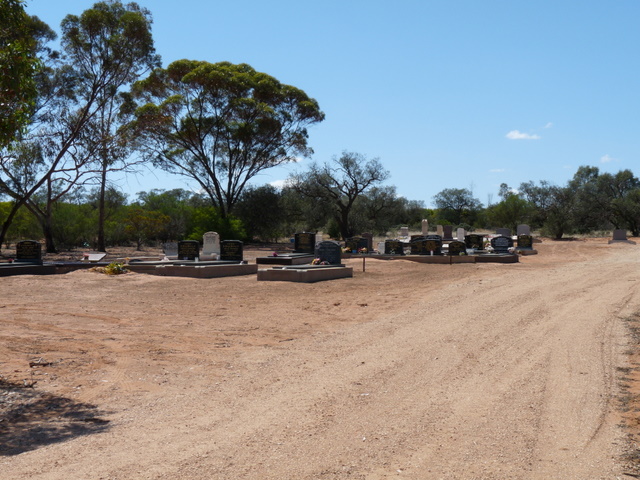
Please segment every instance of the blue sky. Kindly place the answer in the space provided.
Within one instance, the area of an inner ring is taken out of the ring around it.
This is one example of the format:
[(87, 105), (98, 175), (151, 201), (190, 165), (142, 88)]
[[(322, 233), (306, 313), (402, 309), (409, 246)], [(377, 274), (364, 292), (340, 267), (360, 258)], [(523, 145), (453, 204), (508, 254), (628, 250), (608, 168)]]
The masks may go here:
[[(309, 144), (314, 150), (313, 160), (324, 162), (346, 150), (378, 158), (392, 175), (386, 184), (395, 185), (399, 195), (431, 205), (433, 196), (445, 188), (468, 188), (484, 203), (497, 200), (498, 186), (504, 182), (516, 188), (521, 182), (547, 180), (563, 186), (581, 165), (592, 165), (610, 173), (629, 168), (640, 176), (638, 121), (640, 110), (640, 27), (640, 3), (636, 0), (597, 1), (587, 0), (494, 1), (464, 0), (399, 0), (394, 2), (374, 0), (282, 0), (208, 1), (142, 0), (137, 3), (152, 11), (155, 46), (165, 65), (182, 58), (246, 63), (306, 92), (318, 101), (327, 119), (309, 130)], [(79, 14), (95, 2), (88, 0), (27, 0), (27, 13), (38, 16), (59, 33), (59, 23), (68, 13)], [(119, 183), (132, 200), (140, 190), (196, 187), (179, 177), (148, 173)], [(254, 183), (263, 184), (284, 180), (292, 170), (305, 168), (306, 159), (297, 164), (265, 171)]]

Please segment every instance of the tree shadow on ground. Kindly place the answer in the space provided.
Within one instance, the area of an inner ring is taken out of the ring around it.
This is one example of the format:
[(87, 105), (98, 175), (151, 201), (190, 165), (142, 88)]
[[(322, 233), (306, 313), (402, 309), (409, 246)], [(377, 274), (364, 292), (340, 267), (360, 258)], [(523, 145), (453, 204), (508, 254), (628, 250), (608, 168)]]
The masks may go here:
[(68, 440), (75, 437), (107, 431), (110, 421), (100, 417), (109, 412), (100, 411), (97, 406), (91, 404), (76, 402), (71, 399), (40, 392), (30, 386), (8, 381), (0, 376), (0, 456), (12, 456), (47, 445)]

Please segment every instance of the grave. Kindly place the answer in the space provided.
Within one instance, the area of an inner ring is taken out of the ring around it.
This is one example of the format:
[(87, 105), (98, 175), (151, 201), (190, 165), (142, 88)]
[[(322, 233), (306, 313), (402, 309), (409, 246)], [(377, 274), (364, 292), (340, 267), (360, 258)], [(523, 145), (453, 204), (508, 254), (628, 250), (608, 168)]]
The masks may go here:
[(384, 243), (384, 254), (389, 255), (404, 255), (404, 243), (397, 239), (387, 240)]
[(424, 235), (425, 236), (429, 234), (429, 223), (427, 219), (423, 219), (422, 222), (421, 227), (422, 227), (421, 231), (423, 236)]
[(315, 257), (321, 262), (325, 262), (331, 265), (341, 265), (342, 257), (342, 250), (338, 242), (330, 241), (323, 241), (316, 244), (315, 251)]
[(38, 265), (42, 265), (42, 247), (39, 242), (32, 240), (24, 240), (16, 243), (16, 255), (15, 262), (23, 264)]
[(429, 235), (425, 237), (426, 242), (425, 243), (425, 247), (429, 255), (441, 255), (442, 253), (441, 248), (442, 250), (442, 237), (438, 235)]
[(496, 235), (501, 236), (511, 237), (511, 230), (507, 228), (499, 228), (497, 229), (496, 230)]
[(294, 253), (300, 253), (313, 254), (314, 252), (316, 241), (316, 233), (304, 232), (294, 233)]
[(178, 242), (178, 247), (177, 252), (178, 260), (190, 260), (195, 261), (199, 256), (199, 242), (194, 240), (186, 240)]
[(613, 235), (612, 240), (608, 240), (608, 244), (617, 243), (621, 243), (636, 244), (636, 242), (627, 239), (626, 232), (626, 230), (622, 229), (617, 229), (613, 231)]
[(448, 241), (453, 240), (453, 226), (449, 225), (445, 225), (443, 228), (443, 235), (442, 237), (443, 241)]
[(373, 250), (373, 234), (368, 232), (366, 232), (361, 234), (361, 237), (366, 241), (367, 245), (366, 244), (367, 252), (371, 253)]
[(465, 231), (464, 228), (458, 228), (456, 234), (456, 239), (461, 242), (464, 242), (465, 235)]
[(168, 242), (163, 244), (163, 252), (167, 258), (178, 258), (178, 243), (176, 242)]
[(443, 227), (442, 225), (437, 225), (436, 228), (436, 234), (442, 238), (444, 236), (444, 232)]
[(465, 244), (467, 249), (480, 250), (484, 250), (484, 236), (477, 234), (469, 234), (465, 236)]
[(531, 235), (531, 233), (529, 225), (523, 224), (517, 226), (517, 231), (516, 235), (518, 236), (523, 235)]
[(430, 251), (427, 248), (427, 238), (424, 236), (417, 236), (417, 238), (412, 238), (410, 245), (410, 255), (430, 255)]
[(494, 252), (500, 254), (500, 253), (504, 254), (509, 253), (509, 248), (513, 247), (513, 239), (509, 236), (498, 236), (491, 239), (491, 245)]
[(360, 253), (364, 248), (368, 252), (370, 251), (369, 246), (369, 240), (361, 236), (356, 236), (345, 239), (345, 247), (349, 252), (354, 253)]
[(220, 238), (218, 233), (210, 231), (203, 234), (203, 245), (201, 259), (217, 259), (220, 253)]
[(399, 237), (405, 238), (409, 237), (409, 228), (406, 226), (402, 226), (401, 228), (400, 226)]
[(243, 262), (243, 242), (238, 240), (223, 240), (220, 245), (221, 249), (220, 256), (220, 260), (225, 261)]
[(451, 256), (455, 256), (466, 255), (466, 245), (465, 243), (460, 241), (455, 240), (448, 243), (448, 255)]

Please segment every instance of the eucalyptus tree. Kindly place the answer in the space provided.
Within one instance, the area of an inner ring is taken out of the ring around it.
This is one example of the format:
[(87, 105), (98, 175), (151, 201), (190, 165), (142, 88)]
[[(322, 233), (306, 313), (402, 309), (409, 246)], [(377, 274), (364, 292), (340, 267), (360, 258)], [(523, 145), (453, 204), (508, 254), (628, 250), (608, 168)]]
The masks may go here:
[[(33, 145), (40, 155), (32, 159), (38, 168), (32, 169), (38, 173), (27, 183), (14, 185), (10, 194), (16, 201), (16, 205), (26, 204), (42, 225), (47, 253), (56, 251), (51, 224), (54, 204), (73, 188), (97, 176), (105, 185), (106, 170), (116, 158), (121, 158), (114, 135), (115, 102), (118, 92), (127, 87), (143, 73), (159, 62), (153, 46), (150, 13), (135, 3), (122, 4), (118, 1), (97, 2), (80, 16), (69, 15), (62, 21), (62, 57), (49, 59), (47, 72), (38, 87), (38, 108), (23, 142)], [(2, 165), (3, 174), (8, 175), (13, 158), (9, 157)], [(36, 199), (33, 194), (39, 190), (41, 195)], [(93, 165), (97, 157), (99, 166)]]
[(482, 210), (482, 203), (477, 198), (473, 197), (473, 193), (468, 189), (448, 188), (441, 191), (433, 197), (434, 202), (439, 211), (439, 216), (454, 225), (458, 225), (465, 223), (472, 225), (479, 212)]
[(325, 119), (317, 102), (300, 89), (281, 83), (273, 77), (255, 70), (247, 64), (217, 63), (189, 60), (180, 60), (170, 64), (166, 69), (160, 68), (136, 85), (137, 106), (136, 119), (131, 126), (132, 137), (137, 138), (143, 155), (165, 171), (185, 176), (196, 182), (224, 218), (232, 212), (249, 180), (266, 169), (293, 161), (299, 156), (308, 156), (312, 151), (307, 144), (307, 127)]
[(379, 185), (389, 177), (389, 172), (384, 169), (378, 158), (368, 159), (362, 154), (344, 151), (340, 157), (333, 157), (332, 162), (321, 165), (312, 162), (307, 172), (293, 174), (290, 178), (290, 185), (300, 194), (315, 201), (319, 204), (329, 205), (333, 218), (337, 223), (342, 238), (347, 238), (354, 235), (355, 229), (353, 214), (356, 201), (369, 190)]

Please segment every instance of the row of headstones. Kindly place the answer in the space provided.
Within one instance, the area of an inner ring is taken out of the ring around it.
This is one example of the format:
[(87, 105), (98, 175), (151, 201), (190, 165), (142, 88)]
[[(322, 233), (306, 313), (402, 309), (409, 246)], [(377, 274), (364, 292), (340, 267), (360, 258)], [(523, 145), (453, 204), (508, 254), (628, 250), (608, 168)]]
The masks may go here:
[[(438, 235), (413, 235), (409, 243), (411, 255), (442, 255), (443, 238)], [(484, 250), (484, 235), (470, 234), (464, 236), (464, 241), (453, 240), (448, 243), (448, 255), (453, 256), (466, 253), (468, 249), (479, 250)], [(514, 243), (512, 238), (507, 236), (496, 236), (490, 240), (493, 251), (497, 253), (509, 253), (509, 249), (513, 247)], [(406, 243), (399, 240), (385, 240), (385, 254), (394, 255), (404, 255)], [(527, 235), (522, 235), (518, 237), (518, 248), (524, 249), (528, 248), (532, 248), (532, 237)]]
[[(219, 260), (228, 261), (243, 261), (243, 242), (238, 240), (223, 240), (218, 243), (214, 251), (210, 248), (205, 248), (203, 245), (202, 255), (217, 255)], [(164, 249), (166, 255), (171, 256), (177, 256), (178, 260), (194, 261), (201, 257), (199, 242), (194, 240), (180, 241), (173, 245), (169, 244), (165, 244)]]
[[(453, 233), (453, 226), (449, 225), (436, 225), (436, 234), (446, 241), (454, 240)], [(517, 226), (517, 236), (524, 235), (531, 235), (530, 229), (529, 225), (523, 224)], [(422, 236), (429, 236), (429, 224), (428, 220), (424, 219), (422, 221)], [(511, 236), (511, 230), (506, 228), (498, 228), (495, 233), (500, 236)], [(456, 237), (458, 241), (463, 241), (466, 234), (464, 228), (458, 228), (456, 231)], [(399, 237), (406, 238), (410, 236), (409, 231), (409, 227), (403, 226), (398, 233)]]

